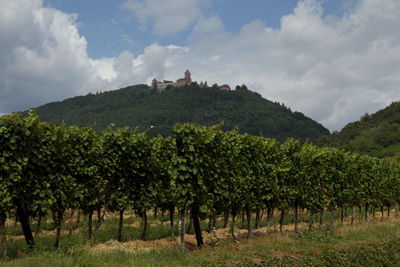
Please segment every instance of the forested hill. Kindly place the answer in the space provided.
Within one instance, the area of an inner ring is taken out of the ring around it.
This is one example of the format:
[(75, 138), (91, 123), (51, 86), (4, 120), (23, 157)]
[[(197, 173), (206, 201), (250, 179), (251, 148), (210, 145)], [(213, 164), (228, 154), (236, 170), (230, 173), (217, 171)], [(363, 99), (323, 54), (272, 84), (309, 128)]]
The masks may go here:
[(58, 124), (64, 121), (67, 125), (86, 126), (94, 125), (98, 129), (102, 129), (113, 123), (118, 127), (126, 126), (133, 127), (138, 127), (140, 131), (147, 130), (149, 135), (153, 136), (159, 133), (163, 135), (170, 134), (170, 128), (177, 122), (191, 122), (206, 125), (218, 124), (223, 120), (225, 129), (231, 129), (237, 125), (241, 132), (276, 138), (282, 141), (290, 137), (315, 140), (322, 135), (330, 134), (328, 130), (318, 123), (298, 112), (294, 112), (280, 104), (263, 99), (260, 95), (245, 88), (237, 88), (240, 90), (224, 91), (215, 87), (201, 88), (194, 84), (186, 87), (169, 87), (164, 92), (160, 93), (145, 85), (130, 86), (122, 89), (72, 98), (59, 102), (50, 103), (37, 108), (37, 112), (42, 120)]
[(317, 141), (319, 145), (339, 147), (346, 150), (359, 152), (378, 157), (390, 157), (400, 159), (400, 102), (393, 102), (391, 105), (371, 115), (366, 114), (358, 121), (350, 123), (343, 128), (340, 132), (335, 132), (331, 135), (322, 137)]

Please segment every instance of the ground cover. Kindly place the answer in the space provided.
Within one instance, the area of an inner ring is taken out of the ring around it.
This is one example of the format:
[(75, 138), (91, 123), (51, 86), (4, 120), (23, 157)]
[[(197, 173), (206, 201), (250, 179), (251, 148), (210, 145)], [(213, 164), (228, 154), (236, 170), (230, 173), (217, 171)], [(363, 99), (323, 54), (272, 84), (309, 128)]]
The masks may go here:
[[(141, 228), (140, 219), (132, 213), (126, 217), (124, 228), (124, 242), (117, 242), (114, 237), (118, 227), (116, 215), (108, 213), (100, 227), (95, 231), (93, 240), (88, 243), (85, 228), (86, 221), (82, 220), (81, 225), (69, 234), (70, 225), (74, 220), (65, 223), (62, 231), (61, 248), (53, 249), (54, 232), (50, 218), (42, 223), (42, 231), (35, 236), (36, 246), (33, 251), (28, 251), (18, 225), (14, 225), (12, 221), (7, 222), (8, 246), (8, 258), (0, 261), (0, 266), (294, 266), (398, 266), (400, 259), (400, 221), (394, 211), (388, 219), (386, 211), (382, 222), (381, 213), (377, 213), (368, 221), (357, 221), (351, 226), (349, 216), (342, 223), (338, 218), (339, 214), (324, 214), (324, 225), (314, 224), (311, 230), (308, 222), (312, 219), (307, 215), (301, 216), (303, 221), (300, 225), (300, 232), (295, 234), (291, 216), (287, 216), (283, 235), (278, 230), (278, 216), (274, 216), (268, 226), (264, 217), (260, 228), (255, 230), (253, 239), (246, 238), (246, 225), (238, 219), (237, 241), (233, 242), (228, 229), (223, 227), (222, 217), (216, 224), (217, 228), (214, 233), (204, 232), (205, 247), (196, 249), (194, 234), (190, 233), (186, 235), (186, 251), (180, 248), (178, 238), (169, 236), (168, 216), (156, 218), (149, 216), (150, 228), (148, 241), (140, 241)], [(202, 230), (207, 229), (207, 220), (202, 222)]]

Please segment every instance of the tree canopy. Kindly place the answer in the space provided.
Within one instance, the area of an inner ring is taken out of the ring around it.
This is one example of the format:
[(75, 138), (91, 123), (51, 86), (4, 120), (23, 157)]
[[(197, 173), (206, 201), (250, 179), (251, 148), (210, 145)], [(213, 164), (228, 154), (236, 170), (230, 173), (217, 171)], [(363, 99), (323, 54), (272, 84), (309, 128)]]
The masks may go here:
[(64, 122), (68, 125), (73, 125), (81, 127), (93, 126), (99, 130), (105, 129), (110, 123), (114, 123), (117, 127), (125, 127), (138, 128), (142, 131), (146, 131), (151, 136), (161, 135), (166, 136), (171, 135), (172, 126), (177, 123), (185, 123), (189, 122), (204, 125), (214, 125), (224, 122), (223, 129), (228, 131), (238, 126), (239, 132), (273, 138), (283, 141), (291, 137), (302, 139), (315, 140), (322, 135), (330, 134), (328, 130), (318, 123), (298, 112), (293, 112), (282, 104), (272, 102), (263, 98), (258, 94), (247, 89), (245, 85), (239, 86), (241, 90), (226, 91), (220, 90), (216, 87), (201, 88), (195, 82), (191, 86), (181, 87), (169, 87), (160, 94), (146, 85), (138, 85), (112, 91), (71, 98), (60, 102), (49, 103), (36, 109), (41, 120), (57, 124)]

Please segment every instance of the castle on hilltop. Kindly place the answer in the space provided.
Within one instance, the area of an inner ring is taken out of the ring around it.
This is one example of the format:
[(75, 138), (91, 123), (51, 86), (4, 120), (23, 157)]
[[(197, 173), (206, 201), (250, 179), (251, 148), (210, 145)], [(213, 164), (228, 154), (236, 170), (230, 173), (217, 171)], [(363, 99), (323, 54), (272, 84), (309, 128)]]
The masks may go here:
[[(172, 81), (163, 80), (165, 81), (158, 81), (155, 77), (152, 81), (151, 87), (159, 92), (161, 92), (165, 90), (168, 86), (178, 87), (189, 86), (193, 83), (191, 78), (191, 74), (189, 70), (186, 70), (184, 74), (184, 78), (182, 78), (178, 79), (174, 84)], [(216, 85), (220, 90), (224, 90), (228, 91), (231, 90), (229, 86), (230, 85), (225, 84), (221, 86)], [(207, 88), (208, 86), (207, 81), (203, 82), (205, 83), (201, 82), (199, 85), (200, 88)]]
[(176, 87), (188, 86), (191, 85), (192, 81), (191, 78), (191, 74), (189, 70), (186, 70), (184, 74), (184, 78), (178, 79), (175, 84)]

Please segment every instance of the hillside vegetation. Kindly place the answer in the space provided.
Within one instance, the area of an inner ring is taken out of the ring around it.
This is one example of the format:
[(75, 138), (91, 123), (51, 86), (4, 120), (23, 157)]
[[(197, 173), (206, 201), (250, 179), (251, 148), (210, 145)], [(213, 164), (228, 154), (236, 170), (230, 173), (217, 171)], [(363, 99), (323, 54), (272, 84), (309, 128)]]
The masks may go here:
[[(228, 217), (232, 218), (230, 233), (236, 241), (235, 222), (239, 213), (246, 215), (248, 224), (247, 237), (252, 238), (253, 212), (256, 212), (255, 229), (260, 225), (262, 210), (266, 210), (269, 218), (274, 209), (280, 212), (279, 228), (282, 233), (285, 219), (290, 211), (294, 213), (294, 230), (298, 233), (299, 219), (298, 212), (306, 209), (310, 216), (326, 211), (340, 210), (342, 222), (347, 209), (352, 208), (351, 224), (355, 219), (355, 207), (365, 207), (365, 219), (369, 219), (369, 213), (379, 207), (383, 215), (385, 206), (389, 210), (400, 203), (400, 167), (396, 161), (348, 153), (330, 148), (320, 148), (291, 139), (280, 145), (275, 139), (240, 134), (235, 130), (227, 132), (221, 130), (218, 126), (208, 127), (191, 124), (178, 124), (173, 127), (172, 137), (159, 137), (151, 139), (143, 134), (135, 134), (126, 129), (110, 129), (98, 134), (92, 129), (80, 129), (76, 127), (57, 126), (40, 122), (34, 112), (30, 112), (29, 117), (23, 118), (17, 114), (0, 116), (0, 161), (0, 233), (2, 237), (0, 247), (6, 254), (6, 219), (18, 217), (29, 249), (36, 246), (29, 223), (36, 221), (38, 226), (47, 213), (51, 213), (56, 232), (54, 247), (60, 247), (62, 225), (67, 209), (80, 209), (88, 218), (88, 241), (93, 239), (93, 214), (96, 210), (100, 223), (102, 209), (119, 213), (119, 226), (115, 236), (118, 241), (124, 241), (123, 227), (124, 213), (131, 208), (143, 219), (142, 240), (147, 240), (149, 225), (146, 213), (151, 209), (168, 211), (170, 216), (170, 229), (173, 234), (175, 211), (179, 211), (179, 225), (184, 226), (186, 215), (190, 214), (198, 248), (204, 245), (200, 220), (209, 219), (209, 230), (216, 224), (218, 216), (224, 216), (224, 229), (228, 224)], [(183, 246), (185, 238), (185, 229), (180, 227), (179, 236)]]
[(377, 157), (390, 157), (400, 159), (400, 102), (393, 102), (391, 105), (371, 115), (366, 114), (358, 121), (350, 123), (343, 128), (340, 132), (335, 132), (331, 135), (321, 137), (318, 141), (319, 145), (338, 147), (346, 150), (363, 153)]
[[(16, 114), (0, 116), (0, 144), (1, 150), (0, 181), (0, 254), (4, 263), (35, 266), (52, 265), (57, 254), (61, 266), (96, 266), (100, 256), (102, 265), (153, 266), (153, 261), (161, 266), (177, 266), (176, 259), (170, 251), (182, 254), (178, 265), (195, 266), (203, 265), (252, 266), (260, 265), (317, 266), (321, 265), (394, 266), (399, 262), (398, 216), (400, 199), (400, 167), (396, 161), (343, 152), (332, 148), (320, 148), (291, 139), (282, 144), (273, 139), (238, 133), (236, 130), (224, 132), (218, 126), (208, 127), (192, 124), (178, 124), (173, 127), (172, 137), (150, 138), (144, 134), (133, 133), (126, 129), (108, 129), (100, 133), (88, 128), (57, 126), (40, 121), (32, 110), (26, 118)], [(179, 242), (168, 250), (159, 250), (166, 262), (141, 253), (138, 242), (132, 242), (141, 238), (144, 252), (153, 251), (153, 246), (145, 241), (165, 238), (174, 241), (178, 235)], [(375, 223), (378, 215), (383, 223), (379, 226), (368, 227), (346, 236), (342, 227), (336, 233), (335, 224), (347, 225), (351, 231), (363, 221)], [(230, 250), (202, 258), (191, 258), (191, 254), (186, 254), (185, 248), (207, 253), (208, 246), (226, 247)], [(271, 242), (265, 233), (278, 228), (283, 238), (286, 232), (294, 230), (283, 243)], [(100, 252), (111, 247), (122, 248), (110, 258)], [(123, 249), (135, 248), (133, 258)], [(195, 242), (187, 236), (187, 232), (195, 234)], [(93, 258), (91, 248), (101, 253)], [(395, 219), (394, 223), (386, 227), (386, 221)], [(320, 227), (314, 232), (317, 219)], [(35, 237), (32, 231), (33, 224), (36, 230)], [(350, 243), (356, 237), (360, 242)], [(17, 230), (19, 220), (22, 230)], [(97, 213), (95, 224), (92, 216)], [(16, 214), (19, 219), (13, 225)], [(179, 213), (179, 224), (175, 214)]]
[(132, 127), (138, 127), (140, 131), (147, 130), (150, 136), (161, 134), (165, 136), (170, 134), (171, 127), (177, 123), (191, 122), (206, 125), (214, 125), (223, 121), (225, 130), (231, 129), (238, 126), (241, 132), (275, 138), (282, 141), (290, 137), (315, 140), (322, 135), (330, 134), (328, 130), (318, 123), (298, 112), (293, 112), (288, 108), (278, 103), (274, 103), (263, 98), (258, 94), (240, 87), (233, 91), (223, 91), (213, 87), (201, 88), (195, 83), (190, 86), (174, 88), (170, 87), (160, 94), (146, 85), (136, 85), (117, 90), (71, 98), (60, 102), (49, 103), (36, 109), (41, 120), (57, 124), (64, 122), (69, 125), (74, 125), (82, 127), (94, 125), (99, 130), (107, 127), (110, 123), (114, 123), (117, 127), (127, 126)]

